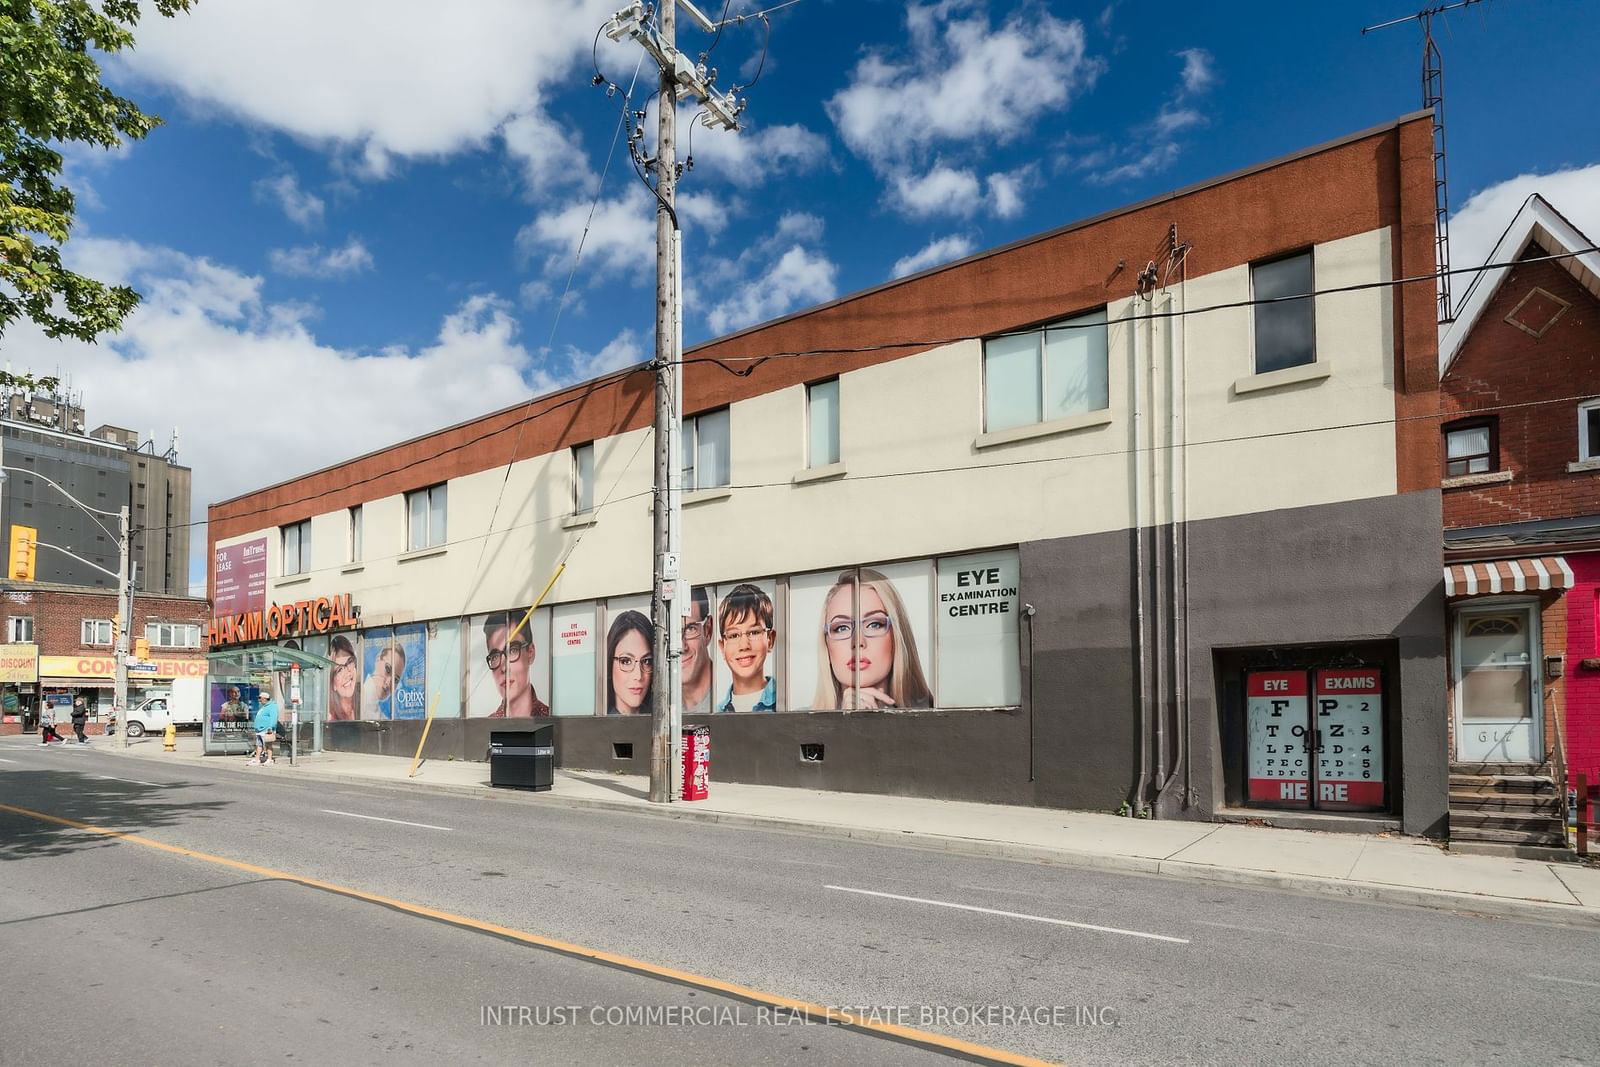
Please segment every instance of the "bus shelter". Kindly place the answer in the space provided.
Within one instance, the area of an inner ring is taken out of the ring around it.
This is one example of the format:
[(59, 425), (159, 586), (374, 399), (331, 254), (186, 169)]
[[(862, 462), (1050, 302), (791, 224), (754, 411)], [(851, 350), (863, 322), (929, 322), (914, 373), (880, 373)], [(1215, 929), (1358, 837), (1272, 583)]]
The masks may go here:
[(323, 751), (331, 661), (320, 655), (293, 647), (255, 646), (215, 652), (208, 655), (207, 705), (203, 728), (205, 754), (247, 754), (254, 749), (253, 718), (268, 693), (276, 697), (281, 712), (277, 731), (279, 751), (305, 753)]

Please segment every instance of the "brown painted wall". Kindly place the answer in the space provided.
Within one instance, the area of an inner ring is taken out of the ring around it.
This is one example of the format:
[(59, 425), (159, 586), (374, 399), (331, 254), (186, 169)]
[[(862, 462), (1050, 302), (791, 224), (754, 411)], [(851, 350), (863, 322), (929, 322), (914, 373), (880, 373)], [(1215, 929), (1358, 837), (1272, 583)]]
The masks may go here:
[[(941, 343), (1031, 325), (1128, 295), (1137, 274), (1164, 243), (1171, 225), (1211, 272), (1286, 251), (1391, 226), (1396, 236), (1396, 274), (1415, 275), (1433, 270), (1431, 120), (1423, 113), (1339, 142), (1033, 238), (720, 339), (689, 351), (688, 360), (774, 357), (741, 377), (708, 362), (691, 363), (684, 376), (687, 414), (909, 355)], [(651, 375), (638, 367), (210, 507), (210, 542), (303, 518), (644, 426), (652, 419)], [(1397, 415), (1429, 415), (1435, 403), (1436, 357), (1432, 285), (1424, 283), (1396, 293)], [(1432, 443), (1437, 426), (1402, 421), (1397, 429), (1402, 490), (1437, 484)]]

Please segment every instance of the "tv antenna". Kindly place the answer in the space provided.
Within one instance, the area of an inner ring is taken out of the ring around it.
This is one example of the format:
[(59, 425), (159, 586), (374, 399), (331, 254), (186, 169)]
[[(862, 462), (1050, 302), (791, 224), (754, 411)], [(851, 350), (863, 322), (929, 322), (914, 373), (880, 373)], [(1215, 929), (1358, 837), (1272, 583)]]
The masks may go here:
[(1414, 14), (1363, 28), (1362, 34), (1410, 22), (1420, 22), (1423, 32), (1423, 46), (1421, 84), (1424, 109), (1431, 109), (1434, 147), (1434, 177), (1436, 206), (1436, 257), (1440, 273), (1438, 292), (1438, 322), (1442, 324), (1454, 321), (1449, 269), (1448, 203), (1443, 110), (1442, 56), (1431, 31), (1433, 17), (1442, 13), (1472, 6), (1485, 0), (1460, 0), (1425, 9)]

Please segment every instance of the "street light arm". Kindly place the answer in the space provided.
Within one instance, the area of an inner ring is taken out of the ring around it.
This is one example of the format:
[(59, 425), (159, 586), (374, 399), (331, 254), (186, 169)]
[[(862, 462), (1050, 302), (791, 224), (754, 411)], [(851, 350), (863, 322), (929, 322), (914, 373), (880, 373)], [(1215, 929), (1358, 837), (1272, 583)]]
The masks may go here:
[(49, 478), (35, 471), (7, 466), (0, 468), (0, 472), (23, 474), (44, 481), (89, 515), (105, 533), (116, 541), (120, 541), (119, 536), (111, 531), (107, 526), (94, 517), (96, 514), (119, 519), (121, 513), (100, 510), (92, 508), (80, 501), (61, 486)]
[(121, 579), (117, 573), (81, 557), (70, 551), (61, 547), (38, 541), (32, 543), (38, 547), (48, 548), (54, 550), (115, 579), (120, 583)]

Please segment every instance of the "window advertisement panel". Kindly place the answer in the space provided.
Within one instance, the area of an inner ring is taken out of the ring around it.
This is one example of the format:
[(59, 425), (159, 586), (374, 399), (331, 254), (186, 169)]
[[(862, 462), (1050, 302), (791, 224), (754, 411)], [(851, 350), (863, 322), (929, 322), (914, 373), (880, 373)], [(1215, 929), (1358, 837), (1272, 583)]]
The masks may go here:
[(592, 602), (556, 606), (551, 613), (552, 638), (549, 658), (552, 676), (551, 698), (554, 716), (596, 715), (597, 705), (595, 656), (598, 642), (596, 623), (597, 606)]
[(824, 587), (815, 575), (792, 579), (790, 599), (796, 638), (791, 642), (792, 688), (803, 689), (805, 672), (815, 671), (815, 691), (795, 706), (823, 709), (931, 708), (935, 702), (924, 664), (924, 650), (932, 650), (933, 566), (929, 561), (836, 571)]
[(714, 713), (752, 712), (774, 712), (779, 710), (779, 688), (776, 673), (776, 643), (779, 637), (775, 607), (777, 581), (767, 580), (718, 585), (714, 624), (716, 650), (713, 666)]
[(427, 707), (436, 718), (458, 718), (461, 714), (462, 642), (462, 628), (460, 619), (434, 620), (426, 624), (426, 659)]
[(390, 664), (395, 671), (394, 686), (390, 701), (390, 719), (422, 719), (427, 715), (426, 667), (426, 625), (418, 623), (395, 627), (393, 631)]
[(1332, 810), (1383, 809), (1385, 802), (1381, 671), (1370, 668), (1318, 670), (1315, 685), (1317, 745), (1317, 808)]
[(360, 634), (352, 632), (332, 635), (328, 640), (328, 658), (333, 662), (328, 671), (328, 721), (351, 721), (361, 718), (361, 677)]
[(602, 656), (602, 671), (605, 684), (605, 713), (609, 715), (651, 715), (653, 708), (651, 686), (654, 670), (654, 629), (650, 619), (650, 597), (646, 595), (609, 599), (606, 608), (606, 641)]
[(712, 712), (714, 683), (713, 661), (719, 657), (714, 611), (716, 588), (709, 586), (693, 586), (691, 594), (690, 606), (683, 623), (682, 684), (682, 699), (685, 715), (706, 714)]
[(945, 558), (938, 561), (937, 693), (940, 707), (1004, 707), (1020, 705), (1020, 648), (1019, 555), (1014, 549)]
[[(326, 672), (309, 669), (301, 671), (301, 703), (299, 709), (301, 721), (306, 722), (325, 718), (328, 706), (328, 698)], [(330, 638), (326, 635), (314, 635), (301, 639), (301, 646), (307, 652), (323, 658), (330, 658)]]
[(542, 697), (550, 691), (550, 609), (540, 608), (523, 624), (528, 608), (524, 606), (506, 611), (477, 616), (468, 620), (468, 714), (473, 717), (548, 717), (552, 710)]
[(1290, 672), (1248, 672), (1246, 676), (1246, 705), (1248, 744), (1247, 765), (1247, 799), (1283, 807), (1310, 807), (1310, 759), (1307, 742), (1308, 705), (1307, 676), (1303, 671)]

